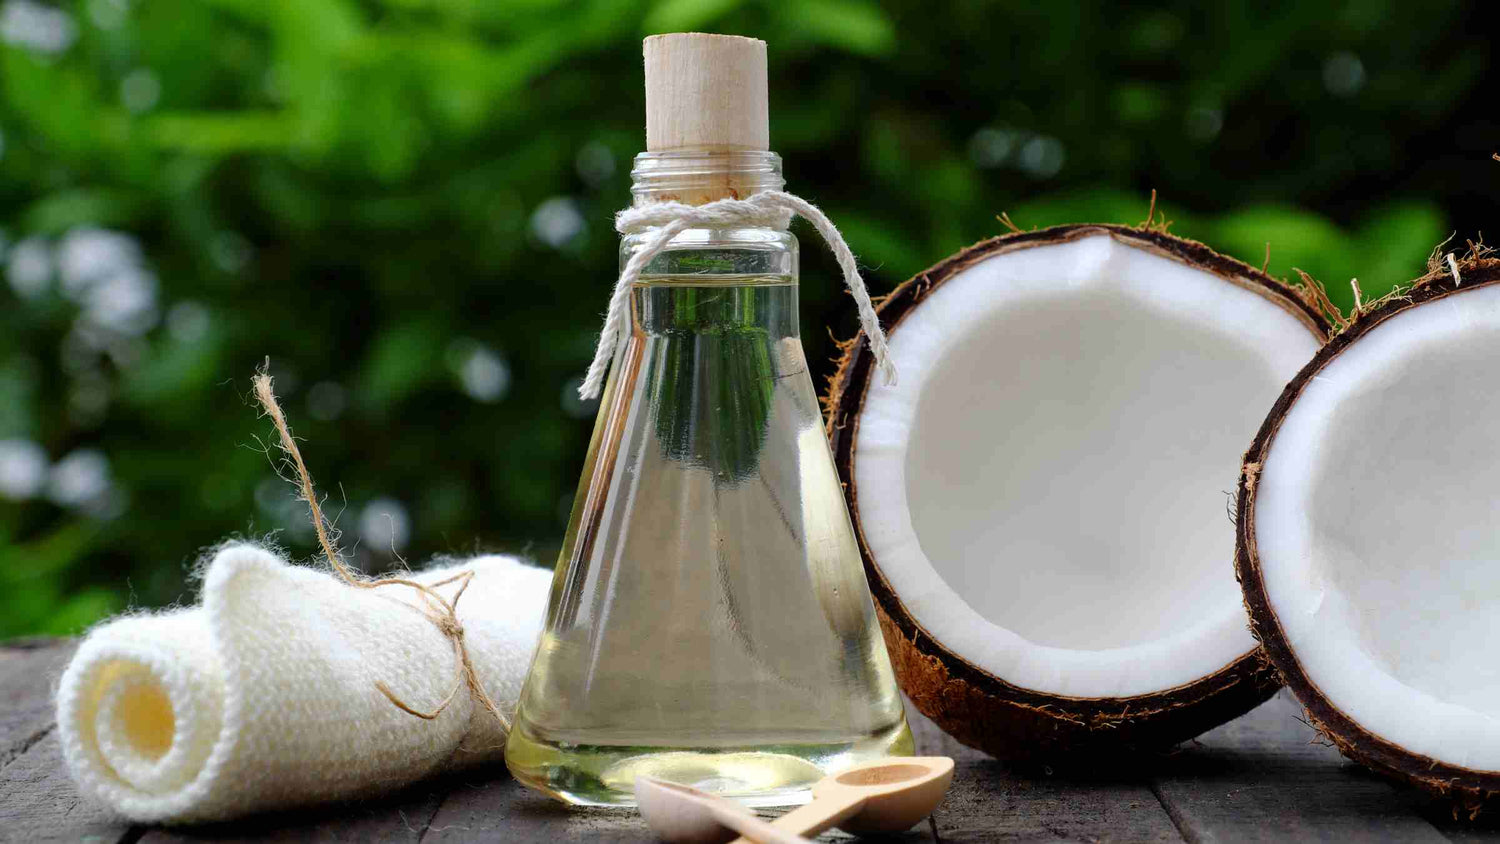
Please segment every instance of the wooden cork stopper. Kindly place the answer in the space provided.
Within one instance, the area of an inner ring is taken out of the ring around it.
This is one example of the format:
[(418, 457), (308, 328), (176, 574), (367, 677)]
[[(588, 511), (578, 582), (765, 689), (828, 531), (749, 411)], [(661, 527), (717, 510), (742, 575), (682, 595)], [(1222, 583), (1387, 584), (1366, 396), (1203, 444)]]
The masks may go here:
[(731, 150), (769, 150), (766, 42), (757, 39), (735, 36), (695, 33), (675, 33), (647, 37), (644, 42), (647, 125), (647, 151), (656, 152), (686, 149)]

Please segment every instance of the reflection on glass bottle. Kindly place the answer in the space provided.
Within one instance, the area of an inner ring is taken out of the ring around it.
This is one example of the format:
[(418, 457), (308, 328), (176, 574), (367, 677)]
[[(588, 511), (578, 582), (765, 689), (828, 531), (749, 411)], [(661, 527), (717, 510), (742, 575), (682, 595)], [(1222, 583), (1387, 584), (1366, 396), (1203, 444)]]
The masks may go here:
[[(632, 293), (632, 330), (612, 369), (556, 572), (549, 613), (507, 749), (507, 763), (522, 782), (574, 803), (629, 804), (634, 776), (646, 772), (767, 806), (800, 802), (808, 786), (826, 773), (876, 756), (912, 752), (910, 737), (824, 433), (798, 330), (795, 240), (784, 231), (686, 231), (652, 264)], [(671, 154), (646, 154), (638, 161), (637, 184), (651, 180), (650, 164), (670, 170)], [(745, 153), (765, 174), (779, 186), (779, 162), (772, 153)]]

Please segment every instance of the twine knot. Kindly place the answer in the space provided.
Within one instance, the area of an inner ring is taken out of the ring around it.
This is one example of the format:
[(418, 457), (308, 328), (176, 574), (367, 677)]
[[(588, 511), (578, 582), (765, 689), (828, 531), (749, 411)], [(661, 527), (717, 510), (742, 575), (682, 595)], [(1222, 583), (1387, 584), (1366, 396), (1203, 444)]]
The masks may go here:
[(743, 199), (723, 199), (696, 206), (677, 202), (663, 202), (624, 209), (616, 214), (616, 229), (623, 234), (652, 233), (645, 243), (632, 254), (621, 272), (611, 296), (595, 354), (577, 394), (586, 401), (598, 397), (611, 361), (626, 339), (630, 289), (646, 268), (677, 235), (690, 228), (723, 229), (741, 227), (763, 227), (785, 230), (794, 215), (808, 219), (829, 246), (841, 268), (847, 289), (855, 300), (862, 330), (887, 384), (895, 384), (896, 370), (888, 355), (887, 338), (858, 269), (857, 260), (833, 222), (812, 203), (784, 191), (764, 191)]

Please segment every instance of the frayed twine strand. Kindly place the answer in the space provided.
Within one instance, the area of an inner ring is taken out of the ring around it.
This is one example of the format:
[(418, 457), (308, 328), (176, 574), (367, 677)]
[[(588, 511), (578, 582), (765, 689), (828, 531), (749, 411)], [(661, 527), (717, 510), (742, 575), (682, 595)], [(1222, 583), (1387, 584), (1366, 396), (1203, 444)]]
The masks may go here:
[[(390, 577), (365, 579), (350, 571), (343, 563), (334, 545), (308, 470), (273, 390), (273, 380), (267, 371), (268, 362), (251, 378), (255, 394), (266, 415), (271, 418), (278, 433), (280, 447), (295, 469), (297, 477), (290, 480), (299, 488), (299, 497), (309, 505), (314, 528), (323, 552), (337, 576), (349, 586), (361, 589), (374, 589), (386, 586), (402, 586), (415, 590), (423, 603), (421, 611), (453, 645), (456, 661), (456, 678), (453, 688), (435, 708), (427, 711), (417, 709), (401, 699), (382, 681), (376, 681), (375, 686), (393, 705), (407, 713), (425, 720), (435, 720), (452, 703), (461, 689), (467, 685), (470, 695), (498, 720), (503, 730), (508, 734), (512, 725), (485, 691), (477, 675), (465, 643), (465, 631), (457, 616), (456, 605), (474, 576), (473, 571), (465, 571), (427, 586), (406, 578)], [(443, 597), (434, 588), (458, 583), (457, 590), (451, 600)]]
[(673, 238), (689, 228), (723, 229), (752, 226), (786, 229), (793, 216), (802, 216), (812, 224), (831, 249), (843, 272), (845, 284), (856, 302), (861, 325), (887, 384), (895, 384), (896, 370), (888, 355), (887, 339), (860, 273), (855, 256), (830, 219), (811, 203), (784, 191), (763, 191), (745, 199), (722, 199), (697, 206), (676, 202), (662, 202), (621, 210), (616, 216), (616, 230), (625, 235), (653, 231), (647, 242), (628, 259), (613, 291), (594, 356), (577, 394), (586, 401), (598, 397), (611, 361), (626, 341), (630, 291), (648, 264), (664, 250)]

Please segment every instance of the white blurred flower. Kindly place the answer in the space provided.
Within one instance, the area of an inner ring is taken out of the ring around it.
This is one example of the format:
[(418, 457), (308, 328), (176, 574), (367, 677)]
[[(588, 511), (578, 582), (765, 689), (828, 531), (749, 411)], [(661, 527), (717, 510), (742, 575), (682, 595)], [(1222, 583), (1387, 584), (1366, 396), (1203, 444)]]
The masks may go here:
[(0, 439), (0, 497), (16, 500), (22, 500), (34, 497), (40, 493), (48, 477), (48, 456), (41, 446), (29, 439)]
[(21, 241), (9, 250), (7, 258), (7, 279), (18, 295), (25, 299), (34, 299), (46, 291), (50, 283), (53, 270), (53, 260), (51, 251), (45, 240), (39, 237), (30, 237)]
[(138, 336), (154, 327), (159, 317), (157, 306), (157, 280), (154, 275), (138, 267), (133, 267), (114, 274), (89, 289), (85, 304), (85, 314), (90, 322), (125, 335)]
[(586, 232), (586, 222), (576, 201), (568, 197), (553, 197), (540, 204), (531, 215), (530, 229), (534, 237), (546, 245), (554, 249), (561, 249), (568, 246)]
[(0, 40), (41, 53), (57, 54), (71, 46), (77, 36), (77, 26), (72, 17), (64, 11), (28, 0), (7, 0), (0, 7)]
[(476, 344), (462, 364), (460, 374), (465, 392), (476, 401), (487, 403), (499, 401), (507, 393), (511, 379), (510, 368), (504, 359), (492, 349), (482, 345)]
[[(83, 306), (84, 319), (79, 322), (117, 334), (137, 336), (154, 327), (158, 320), (157, 279), (143, 264), (143, 256), (138, 242), (127, 234), (91, 227), (79, 227), (69, 230), (57, 247), (57, 268), (63, 294)], [(107, 344), (107, 338), (101, 338), (101, 348)]]
[(137, 268), (141, 261), (141, 250), (133, 238), (122, 233), (91, 227), (77, 227), (66, 233), (58, 247), (58, 269), (64, 294), (76, 301), (82, 301), (90, 287), (120, 272)]
[(55, 503), (69, 507), (85, 507), (101, 500), (110, 490), (110, 476), (108, 460), (103, 453), (95, 449), (85, 448), (74, 451), (66, 456), (52, 468), (47, 484), (47, 497)]

